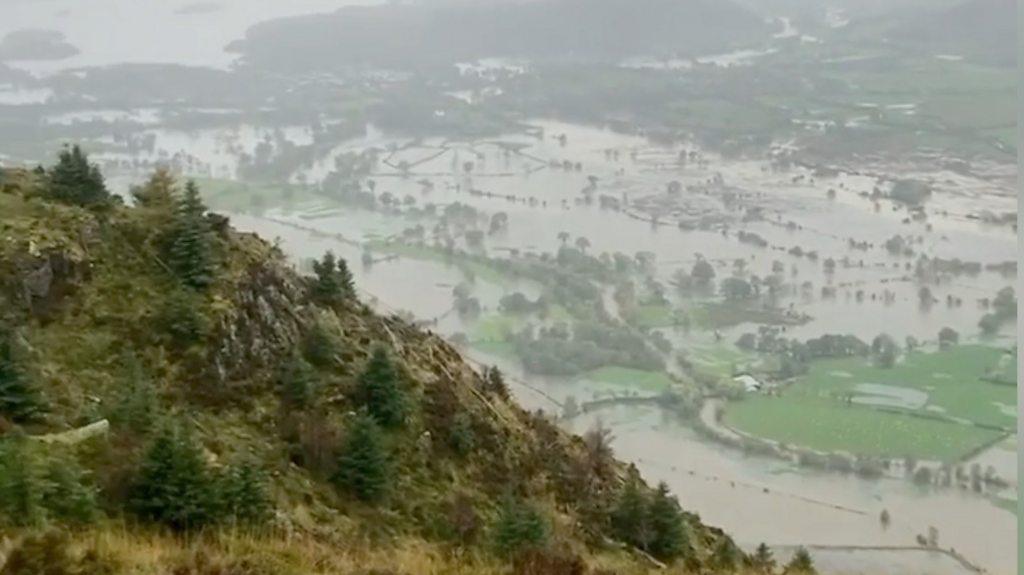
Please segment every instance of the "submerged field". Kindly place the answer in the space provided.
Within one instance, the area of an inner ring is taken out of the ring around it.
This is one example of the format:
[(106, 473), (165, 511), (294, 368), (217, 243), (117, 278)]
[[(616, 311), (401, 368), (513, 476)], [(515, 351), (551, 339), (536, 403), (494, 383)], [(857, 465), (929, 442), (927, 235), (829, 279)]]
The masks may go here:
[(913, 352), (892, 368), (880, 368), (861, 358), (822, 361), (814, 363), (807, 374), (782, 390), (780, 396), (754, 395), (730, 405), (725, 415), (726, 424), (746, 433), (788, 444), (826, 451), (845, 451), (869, 456), (922, 458), (952, 462), (957, 460), (1015, 430), (1016, 386), (988, 381), (992, 369), (1005, 364), (1006, 353), (999, 349), (977, 345), (965, 345), (938, 352)]

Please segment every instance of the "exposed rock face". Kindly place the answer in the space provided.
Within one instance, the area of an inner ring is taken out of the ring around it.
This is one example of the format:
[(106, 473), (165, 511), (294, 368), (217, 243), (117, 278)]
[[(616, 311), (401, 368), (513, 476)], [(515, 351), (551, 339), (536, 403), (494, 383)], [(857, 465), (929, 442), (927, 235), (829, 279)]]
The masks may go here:
[(90, 266), (87, 260), (77, 258), (66, 251), (54, 249), (39, 253), (30, 246), (25, 250), (5, 259), (0, 254), (0, 298), (6, 299), (12, 307), (25, 310), (32, 315), (44, 320), (52, 317), (64, 298), (75, 290), (80, 283), (88, 279)]
[(209, 358), (215, 377), (222, 383), (243, 378), (257, 369), (271, 365), (284, 353), (298, 345), (306, 328), (314, 320), (311, 311), (303, 306), (302, 300), (305, 289), (302, 279), (280, 266), (267, 262), (250, 266), (246, 276), (239, 283), (228, 311), (222, 315), (216, 328)]

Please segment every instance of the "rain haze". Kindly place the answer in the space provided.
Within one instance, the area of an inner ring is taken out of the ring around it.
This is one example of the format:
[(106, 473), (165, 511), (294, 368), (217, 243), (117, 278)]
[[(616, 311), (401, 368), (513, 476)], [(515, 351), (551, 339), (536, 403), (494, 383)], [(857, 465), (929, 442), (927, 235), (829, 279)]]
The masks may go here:
[[(60, 542), (67, 562), (109, 560), (109, 573), (204, 573), (205, 560), (232, 573), (314, 573), (292, 559), (296, 549), (345, 550), (315, 573), (639, 573), (1010, 574), (1018, 572), (1017, 305), (1018, 244), (1017, 5), (1005, 0), (0, 0), (0, 454), (0, 490), (0, 524), (14, 535), (0, 539), (0, 574), (32, 574), (31, 552)], [(218, 494), (206, 515), (165, 508), (158, 446), (180, 445), (174, 462), (190, 458)], [(404, 416), (391, 420), (373, 383), (394, 375)], [(19, 499), (19, 482), (39, 474), (39, 499)], [(386, 471), (360, 476), (364, 462), (386, 460)], [(122, 533), (126, 524), (153, 534), (137, 541)], [(53, 479), (55, 460), (80, 470)], [(233, 529), (260, 518), (245, 542)], [(75, 484), (75, 504), (53, 504)], [(153, 385), (140, 416), (143, 379)], [(68, 519), (87, 499), (94, 512)], [(182, 543), (200, 525), (200, 543)]]

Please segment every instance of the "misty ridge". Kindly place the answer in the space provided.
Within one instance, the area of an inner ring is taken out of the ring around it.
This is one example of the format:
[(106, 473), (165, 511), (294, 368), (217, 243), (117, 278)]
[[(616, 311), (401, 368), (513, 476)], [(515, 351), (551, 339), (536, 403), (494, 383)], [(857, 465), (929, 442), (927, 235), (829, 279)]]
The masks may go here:
[[(228, 49), (243, 54), (247, 64), (276, 69), (329, 69), (346, 66), (376, 66), (399, 69), (421, 66), (442, 65), (479, 58), (519, 58), (543, 61), (612, 62), (635, 56), (685, 57), (750, 46), (774, 30), (751, 2), (745, 6), (733, 0), (547, 0), (400, 4), (342, 8), (330, 15), (305, 16), (258, 24)], [(1010, 0), (973, 0), (922, 18), (910, 15), (896, 23), (864, 21), (853, 27), (849, 32), (920, 49), (942, 48), (955, 52), (965, 51), (1004, 63), (1012, 63), (1015, 51), (1014, 1)], [(795, 10), (809, 10), (815, 3), (804, 3)], [(851, 12), (862, 11), (856, 3), (851, 3)]]

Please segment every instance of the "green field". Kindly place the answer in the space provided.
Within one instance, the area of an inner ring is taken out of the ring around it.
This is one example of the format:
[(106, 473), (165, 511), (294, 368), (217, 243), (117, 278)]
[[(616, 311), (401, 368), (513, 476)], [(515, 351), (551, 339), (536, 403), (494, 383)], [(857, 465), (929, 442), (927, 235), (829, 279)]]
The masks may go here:
[(456, 266), (465, 273), (481, 279), (502, 285), (513, 280), (505, 272), (481, 259), (471, 257), (457, 253), (446, 253), (442, 248), (426, 245), (410, 244), (398, 242), (378, 241), (368, 242), (367, 247), (376, 253), (389, 254), (421, 260), (438, 262)]
[(705, 329), (723, 329), (746, 323), (755, 324), (780, 325), (798, 325), (804, 322), (794, 318), (786, 316), (784, 310), (774, 309), (768, 309), (745, 302), (716, 301), (701, 302), (690, 308), (690, 315), (693, 322), (696, 326)]
[(512, 333), (523, 328), (526, 318), (498, 313), (484, 315), (475, 322), (468, 335), (471, 342), (475, 343), (480, 342), (505, 342)]
[(952, 461), (1016, 428), (1016, 387), (991, 383), (982, 379), (991, 367), (998, 364), (1003, 355), (1002, 350), (976, 345), (966, 345), (934, 353), (913, 353), (891, 369), (878, 368), (862, 358), (827, 360), (814, 363), (807, 374), (782, 391), (782, 397), (752, 395), (730, 406), (724, 418), (727, 424), (747, 433), (789, 444), (827, 451), (841, 450), (866, 455), (893, 457), (907, 456)]
[(601, 384), (600, 388), (614, 392), (633, 391), (644, 394), (660, 393), (666, 391), (673, 383), (672, 379), (666, 374), (662, 372), (647, 371), (615, 366), (606, 366), (590, 372), (579, 378), (590, 382)]
[(303, 199), (309, 200), (307, 196), (302, 193), (304, 187), (288, 184), (268, 184), (246, 183), (231, 180), (198, 178), (196, 182), (205, 201), (211, 208), (219, 210), (260, 213), (266, 208), (272, 207), (277, 208), (293, 206)]
[(721, 378), (732, 377), (735, 373), (745, 371), (757, 371), (765, 359), (760, 355), (746, 352), (733, 345), (722, 342), (686, 342), (686, 359), (692, 364), (697, 372)]
[(655, 328), (673, 327), (682, 324), (685, 320), (685, 313), (668, 305), (642, 305), (634, 308), (624, 315), (629, 323), (637, 327), (654, 329)]

